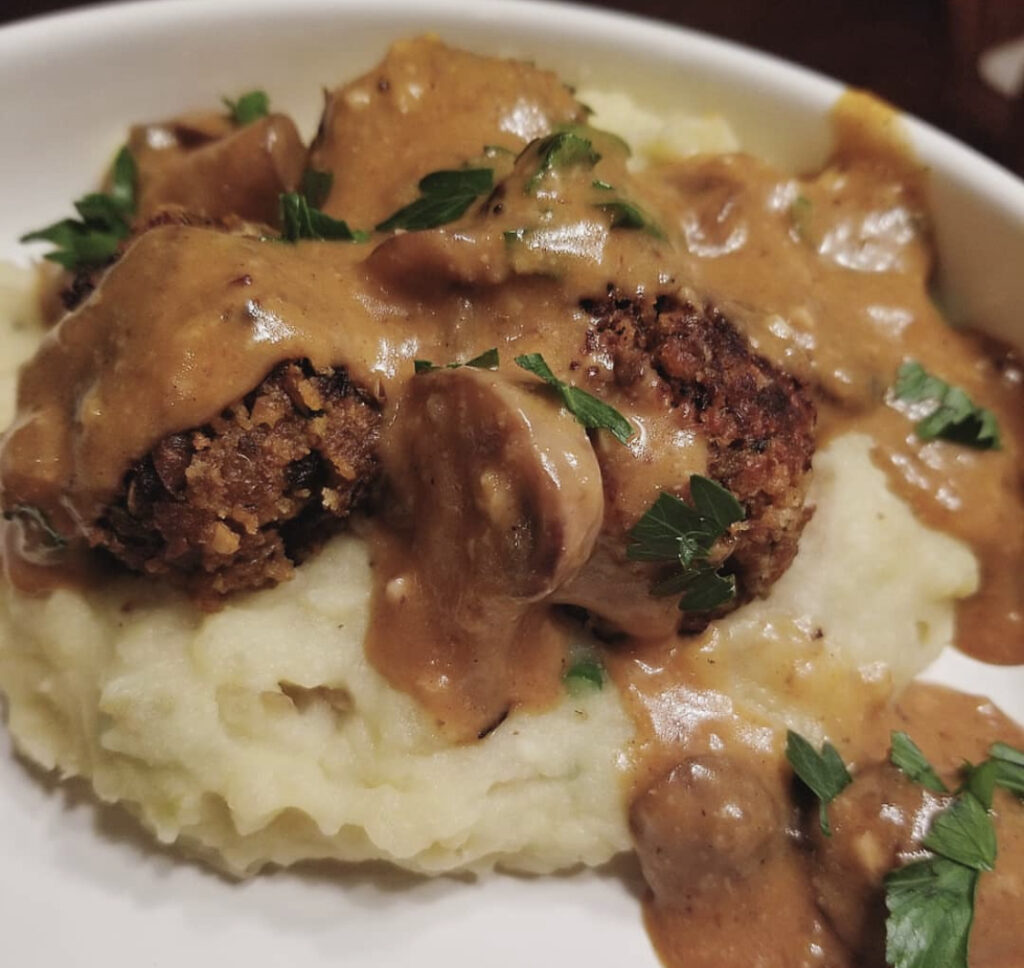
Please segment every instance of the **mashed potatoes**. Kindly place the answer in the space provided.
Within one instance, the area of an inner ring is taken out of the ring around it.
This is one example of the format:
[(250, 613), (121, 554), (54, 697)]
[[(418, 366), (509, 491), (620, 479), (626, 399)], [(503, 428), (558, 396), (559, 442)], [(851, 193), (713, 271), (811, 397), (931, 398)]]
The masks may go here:
[[(30, 598), (5, 586), (0, 601), (0, 688), (8, 696), (10, 728), (21, 751), (48, 769), (89, 778), (101, 800), (122, 802), (164, 842), (179, 842), (237, 875), (306, 858), (381, 859), (424, 873), (500, 866), (536, 872), (603, 862), (630, 846), (624, 798), (633, 728), (613, 685), (569, 695), (545, 714), (513, 714), (485, 740), (471, 745), (449, 746), (414, 701), (390, 688), (364, 657), (362, 645), (371, 585), (365, 546), (356, 536), (343, 535), (297, 572), (294, 582), (233, 600), (216, 615), (201, 614), (175, 592), (129, 577), (88, 593), (65, 588), (46, 598)], [(718, 682), (740, 707), (768, 725), (793, 724), (810, 736), (819, 733), (822, 698), (844, 680), (876, 680), (886, 691), (915, 675), (952, 639), (953, 601), (975, 590), (975, 560), (961, 544), (921, 528), (870, 461), (870, 440), (850, 435), (819, 451), (811, 500), (818, 506), (795, 563), (767, 600), (749, 604), (716, 626), (700, 645), (716, 661)], [(5, 269), (0, 281), (4, 344), (0, 420), (10, 420), (15, 368), (33, 346), (29, 276)], [(667, 130), (633, 112), (647, 126), (638, 138), (653, 151), (733, 146), (717, 122)], [(605, 125), (631, 106), (588, 92)], [(916, 569), (902, 567), (908, 546), (918, 548)]]

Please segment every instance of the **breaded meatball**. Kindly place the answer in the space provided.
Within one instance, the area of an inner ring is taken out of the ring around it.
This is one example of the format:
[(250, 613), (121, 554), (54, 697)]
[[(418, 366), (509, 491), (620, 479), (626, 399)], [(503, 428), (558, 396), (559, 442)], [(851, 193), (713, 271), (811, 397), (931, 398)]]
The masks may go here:
[(707, 441), (709, 456), (708, 473), (741, 501), (747, 516), (725, 566), (737, 576), (739, 600), (765, 594), (787, 568), (795, 555), (800, 534), (812, 511), (804, 505), (814, 447), (815, 407), (807, 390), (796, 380), (753, 352), (745, 338), (717, 309), (663, 297), (653, 301), (622, 298), (611, 292), (606, 298), (582, 303), (593, 319), (591, 341), (613, 359), (615, 382), (626, 391), (656, 374), (680, 427), (693, 429)]
[(376, 403), (349, 382), (345, 369), (314, 370), (307, 360), (280, 363), (256, 389), (203, 426), (167, 436), (126, 473), (122, 495), (86, 533), (90, 545), (107, 551), (134, 571), (169, 577), (189, 590), (205, 608), (213, 608), (229, 592), (269, 586), (290, 577), (294, 564), (315, 548), (367, 493), (376, 472), (380, 414)]

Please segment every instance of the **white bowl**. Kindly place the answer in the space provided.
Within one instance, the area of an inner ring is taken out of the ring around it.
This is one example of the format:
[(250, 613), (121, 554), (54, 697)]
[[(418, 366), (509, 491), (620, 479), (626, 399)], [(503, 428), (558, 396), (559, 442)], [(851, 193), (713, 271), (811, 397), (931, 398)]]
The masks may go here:
[[(27, 257), (15, 239), (26, 230), (66, 215), (70, 200), (91, 188), (124, 137), (126, 124), (217, 102), (219, 95), (261, 86), (311, 134), (321, 105), (320, 90), (369, 69), (394, 38), (428, 30), (478, 52), (525, 56), (577, 83), (621, 87), (656, 108), (722, 113), (734, 123), (746, 148), (796, 170), (820, 164), (830, 148), (829, 110), (843, 89), (839, 84), (769, 57), (677, 28), (572, 6), (499, 0), (360, 0), (346, 3), (328, 0), (167, 0), (101, 7), (0, 29), (0, 100), (4, 124), (0, 257)], [(288, 872), (236, 886), (150, 847), (116, 811), (97, 810), (89, 798), (38, 783), (8, 755), (0, 761), (0, 905), (4, 954), (21, 965), (198, 966), (247, 963), (252, 968), (275, 966), (512, 966), (586, 963), (589, 967), (657, 965), (641, 924), (635, 872), (624, 880), (607, 872), (532, 881), (499, 876), (471, 886), (448, 880), (427, 882), (379, 872)], [(943, 285), (956, 317), (1024, 344), (1024, 182), (922, 122), (906, 119), (907, 136), (928, 168)], [(934, 674), (959, 686), (991, 695), (1024, 720), (1024, 671), (984, 667), (957, 654), (942, 658)]]

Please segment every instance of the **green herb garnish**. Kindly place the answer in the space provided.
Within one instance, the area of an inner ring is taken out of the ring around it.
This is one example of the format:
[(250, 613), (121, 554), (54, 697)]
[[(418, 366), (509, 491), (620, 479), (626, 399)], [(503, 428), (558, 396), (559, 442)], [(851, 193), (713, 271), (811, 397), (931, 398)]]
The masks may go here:
[(329, 196), (333, 185), (333, 173), (329, 171), (322, 171), (311, 168), (306, 168), (303, 173), (300, 185), (300, 193), (312, 208), (321, 209)]
[(37, 506), (26, 504), (17, 504), (2, 513), (5, 520), (12, 520), (17, 518), (26, 522), (41, 535), (43, 543), (49, 548), (56, 549), (65, 547), (68, 542), (64, 535), (53, 527), (46, 512)]
[(996, 855), (996, 842), (994, 826), (985, 806), (974, 793), (967, 789), (957, 796), (948, 808), (934, 817), (928, 834), (922, 841), (922, 845), (933, 852), (978, 871), (989, 871), (993, 869)]
[(456, 369), (464, 366), (476, 368), (494, 370), (499, 366), (499, 354), (497, 348), (492, 348), (465, 362), (452, 362), (442, 365), (438, 365), (426, 360), (420, 359), (414, 359), (414, 373), (419, 374), (444, 369)]
[(595, 691), (599, 691), (603, 688), (604, 680), (604, 671), (602, 665), (596, 659), (589, 658), (576, 661), (571, 664), (563, 676), (563, 682), (568, 692), (573, 696), (578, 696)]
[(787, 733), (786, 756), (796, 775), (820, 801), (819, 822), (823, 834), (830, 837), (832, 833), (827, 811), (828, 804), (853, 781), (834, 745), (825, 742), (819, 754), (806, 739), (790, 729)]
[(892, 968), (966, 968), (976, 893), (981, 873), (994, 869), (997, 853), (995, 830), (990, 811), (994, 786), (999, 784), (1016, 793), (1018, 781), (1024, 779), (1024, 753), (1000, 742), (990, 748), (990, 759), (968, 769), (966, 781), (948, 807), (934, 817), (922, 846), (933, 852), (932, 856), (892, 871), (885, 877), (886, 903), (888, 909), (886, 957)]
[(536, 375), (558, 391), (565, 406), (584, 427), (591, 429), (607, 429), (618, 440), (624, 444), (637, 432), (625, 417), (612, 407), (590, 394), (554, 376), (541, 354), (533, 353), (516, 357), (515, 362), (518, 366)]
[(241, 95), (236, 101), (223, 97), (222, 101), (229, 111), (232, 121), (238, 125), (245, 126), (269, 114), (269, 98), (265, 91), (259, 90), (254, 90)]
[(132, 218), (135, 211), (137, 174), (135, 162), (127, 147), (122, 147), (115, 158), (110, 175), (111, 186), (109, 193), (89, 193), (73, 203), (81, 219), (65, 219), (22, 236), (20, 242), (47, 241), (57, 246), (56, 250), (45, 254), (45, 258), (71, 270), (99, 267), (109, 261), (116, 253), (120, 243), (130, 235)]
[(997, 419), (989, 409), (975, 405), (965, 392), (930, 374), (916, 361), (908, 361), (901, 366), (893, 392), (897, 399), (912, 403), (929, 401), (935, 404), (931, 412), (915, 425), (915, 433), (923, 440), (940, 438), (980, 449), (1000, 449), (1000, 435)]
[(974, 911), (974, 902), (979, 875), (977, 871), (940, 856), (905, 865), (885, 877), (886, 903), (889, 914), (886, 923), (886, 962), (894, 968), (967, 968), (967, 952)]
[(591, 140), (572, 130), (556, 132), (541, 139), (535, 144), (538, 158), (538, 168), (525, 184), (524, 191), (528, 194), (534, 193), (541, 179), (550, 172), (577, 166), (592, 168), (602, 156), (594, 150)]
[(949, 793), (948, 789), (929, 763), (920, 749), (905, 732), (891, 732), (890, 762), (901, 770), (913, 781), (936, 793)]
[(674, 563), (679, 570), (652, 586), (651, 594), (668, 596), (682, 593), (679, 608), (688, 611), (707, 611), (727, 602), (735, 596), (735, 579), (729, 575), (723, 575), (707, 560), (715, 543), (728, 532), (732, 525), (746, 518), (744, 509), (730, 492), (715, 482), (700, 475), (691, 475), (690, 482), (692, 507), (674, 494), (663, 492), (630, 531), (627, 555), (631, 560)]
[(493, 170), (489, 168), (467, 168), (465, 169), (436, 171), (422, 178), (418, 184), (421, 197), (396, 212), (376, 226), (377, 231), (391, 231), (397, 229), (413, 231), (435, 228), (460, 218), (468, 209), (475, 199), (490, 192), (493, 187)]
[(350, 229), (346, 222), (332, 218), (312, 206), (302, 194), (293, 192), (279, 195), (279, 199), (282, 228), (282, 240), (294, 243), (301, 239), (328, 241), (365, 242), (369, 237), (368, 233)]
[(664, 233), (653, 219), (636, 204), (620, 199), (595, 203), (595, 207), (611, 215), (611, 229), (642, 230), (655, 237), (661, 239), (665, 238)]
[(996, 743), (989, 750), (990, 762), (994, 764), (995, 772), (995, 783), (1012, 793), (1020, 797), (1024, 797), (1024, 753), (1004, 743)]

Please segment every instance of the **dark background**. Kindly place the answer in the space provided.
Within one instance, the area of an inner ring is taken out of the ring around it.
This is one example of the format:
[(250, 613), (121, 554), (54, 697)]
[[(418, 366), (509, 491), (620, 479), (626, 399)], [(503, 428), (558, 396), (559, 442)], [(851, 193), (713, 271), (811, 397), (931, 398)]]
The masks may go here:
[[(1024, 0), (632, 0), (592, 0), (594, 5), (630, 11), (717, 34), (806, 65), (855, 86), (869, 89), (962, 139), (1024, 176), (1024, 96), (1012, 101), (987, 88), (976, 72), (977, 56), (993, 43), (1024, 35)], [(65, 0), (0, 0), (0, 23), (65, 8), (92, 4)]]

